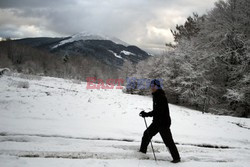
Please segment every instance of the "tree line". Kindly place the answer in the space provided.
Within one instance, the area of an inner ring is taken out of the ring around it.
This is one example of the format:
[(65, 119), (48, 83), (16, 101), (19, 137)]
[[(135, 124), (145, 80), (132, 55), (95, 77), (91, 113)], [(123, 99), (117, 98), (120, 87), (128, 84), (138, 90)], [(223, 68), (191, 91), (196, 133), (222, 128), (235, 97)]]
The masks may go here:
[[(163, 85), (170, 102), (192, 107), (207, 112), (219, 114), (232, 115), (243, 117), (250, 117), (250, 0), (232, 0), (222, 1), (215, 2), (213, 9), (201, 16), (195, 13), (187, 19), (183, 25), (177, 25), (175, 30), (171, 30), (175, 41), (165, 45), (170, 49), (160, 56), (155, 56), (145, 61), (140, 62), (133, 68), (129, 63), (125, 64), (124, 73), (140, 78), (161, 78), (163, 81)], [(147, 94), (147, 90), (128, 90), (132, 93)]]
[(105, 80), (109, 78), (114, 78), (118, 76), (118, 71), (112, 67), (105, 64), (92, 57), (84, 55), (70, 55), (67, 53), (61, 53), (55, 54), (48, 51), (34, 48), (26, 45), (20, 44), (10, 39), (6, 39), (0, 42), (0, 67), (4, 68), (7, 67), (14, 71), (26, 74), (30, 74), (56, 77), (86, 81), (86, 78), (91, 77), (101, 78)]

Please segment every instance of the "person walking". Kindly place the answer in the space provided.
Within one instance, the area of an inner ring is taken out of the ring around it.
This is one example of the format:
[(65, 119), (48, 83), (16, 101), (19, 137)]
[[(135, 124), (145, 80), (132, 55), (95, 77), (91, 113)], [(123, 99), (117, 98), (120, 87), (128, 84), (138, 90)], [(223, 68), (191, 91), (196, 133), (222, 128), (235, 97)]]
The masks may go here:
[(146, 154), (147, 150), (147, 148), (153, 136), (154, 136), (159, 132), (162, 138), (164, 143), (169, 150), (171, 155), (173, 159), (171, 162), (173, 163), (177, 163), (181, 161), (181, 159), (177, 148), (174, 142), (170, 128), (171, 122), (171, 120), (169, 112), (168, 101), (165, 95), (165, 92), (163, 91), (159, 80), (153, 79), (155, 80), (152, 80), (150, 85), (153, 97), (153, 111), (146, 113), (148, 112), (142, 111), (140, 112), (140, 116), (144, 118), (147, 117), (153, 117), (153, 121), (149, 127), (145, 130), (143, 135), (139, 152), (144, 153)]

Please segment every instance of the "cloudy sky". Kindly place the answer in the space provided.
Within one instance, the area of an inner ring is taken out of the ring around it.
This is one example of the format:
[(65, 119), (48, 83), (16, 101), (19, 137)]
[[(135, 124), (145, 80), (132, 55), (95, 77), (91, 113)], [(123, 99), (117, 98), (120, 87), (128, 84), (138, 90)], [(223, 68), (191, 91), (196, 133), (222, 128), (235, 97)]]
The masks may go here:
[(177, 24), (182, 24), (188, 16), (195, 12), (202, 14), (211, 9), (214, 4), (215, 0), (0, 0), (0, 37), (25, 38), (23, 37), (58, 36), (68, 36), (80, 32), (85, 31), (93, 33), (105, 34), (119, 38), (127, 43), (137, 45), (143, 48), (148, 48), (152, 49), (157, 48), (164, 48), (164, 43), (174, 41), (170, 31)]

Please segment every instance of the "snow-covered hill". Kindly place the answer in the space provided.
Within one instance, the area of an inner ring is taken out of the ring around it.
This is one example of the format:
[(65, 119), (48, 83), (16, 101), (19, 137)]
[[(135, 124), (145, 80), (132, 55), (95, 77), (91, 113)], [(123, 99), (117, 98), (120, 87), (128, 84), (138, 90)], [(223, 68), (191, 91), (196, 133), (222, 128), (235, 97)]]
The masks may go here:
[(125, 60), (127, 60), (135, 64), (152, 56), (143, 50), (136, 46), (130, 45), (115, 37), (111, 37), (99, 34), (95, 34), (86, 32), (82, 32), (71, 36), (63, 38), (47, 38), (43, 37), (39, 38), (27, 38), (15, 40), (18, 44), (26, 45), (31, 47), (52, 53), (52, 54), (64, 56), (66, 55), (71, 56), (82, 56), (95, 59), (99, 62), (101, 62), (111, 67), (114, 67), (114, 69), (121, 68)]
[[(250, 160), (250, 119), (239, 118), (206, 114), (197, 111), (174, 105), (170, 105), (172, 121), (171, 129), (182, 159), (182, 163), (176, 164), (170, 164), (171, 158), (159, 135), (152, 139), (156, 152), (156, 156), (159, 160), (157, 165), (154, 161), (152, 153), (149, 146), (149, 152), (145, 158), (136, 152), (139, 148), (141, 139), (145, 126), (142, 118), (138, 116), (139, 112), (143, 109), (147, 111), (152, 110), (152, 101), (151, 97), (124, 94), (121, 90), (114, 89), (110, 90), (86, 90), (86, 83), (49, 77), (27, 76), (20, 74), (14, 74), (10, 76), (2, 76), (0, 79), (0, 166), (23, 166), (27, 167), (40, 166), (70, 166), (107, 167), (136, 167), (169, 166), (192, 167), (210, 167), (214, 166), (219, 167), (245, 167), (249, 166)], [(151, 119), (147, 119), (149, 124)]]
[(130, 46), (127, 43), (115, 37), (110, 37), (106, 35), (90, 33), (90, 32), (83, 31), (83, 32), (78, 33), (71, 36), (66, 39), (61, 41), (57, 44), (52, 47), (52, 49), (57, 48), (59, 46), (69, 43), (78, 41), (83, 40), (83, 41), (88, 40), (108, 40), (112, 41), (117, 44), (120, 44), (126, 46)]

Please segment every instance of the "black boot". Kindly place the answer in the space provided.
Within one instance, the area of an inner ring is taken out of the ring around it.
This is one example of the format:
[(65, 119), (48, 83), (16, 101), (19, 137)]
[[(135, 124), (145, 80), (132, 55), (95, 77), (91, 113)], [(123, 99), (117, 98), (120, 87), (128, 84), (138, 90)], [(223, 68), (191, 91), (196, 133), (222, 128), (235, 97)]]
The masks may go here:
[(146, 154), (146, 151), (139, 150), (138, 152), (145, 154)]
[(182, 161), (179, 159), (175, 159), (170, 162), (172, 163), (178, 163)]

